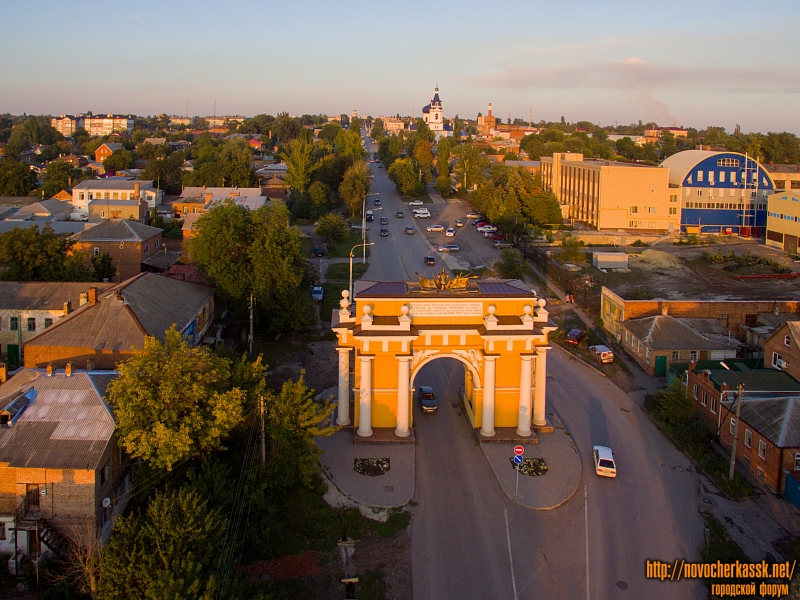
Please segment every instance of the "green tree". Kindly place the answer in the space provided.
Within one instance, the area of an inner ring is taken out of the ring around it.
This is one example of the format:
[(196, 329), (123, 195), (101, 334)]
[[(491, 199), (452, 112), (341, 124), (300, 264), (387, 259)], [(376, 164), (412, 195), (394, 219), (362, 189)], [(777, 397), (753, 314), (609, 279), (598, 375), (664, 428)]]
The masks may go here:
[(431, 149), (431, 143), (426, 141), (419, 141), (415, 144), (413, 153), (415, 166), (420, 174), (420, 180), (423, 185), (430, 181), (433, 164), (433, 157)]
[(347, 222), (342, 216), (337, 213), (328, 213), (319, 219), (316, 229), (316, 233), (332, 244), (338, 244), (344, 242), (347, 238), (349, 234), (349, 226)]
[(0, 235), (0, 279), (10, 281), (93, 281), (93, 273), (86, 267), (87, 259), (82, 253), (69, 254), (73, 242), (67, 238), (56, 234), (49, 225), (45, 224), (43, 228), (37, 226), (13, 229)]
[(351, 215), (359, 214), (364, 199), (370, 191), (369, 170), (367, 166), (361, 162), (357, 162), (346, 171), (342, 182), (339, 187), (339, 193), (349, 210)]
[(303, 140), (294, 140), (289, 144), (288, 151), (280, 154), (281, 157), (287, 166), (287, 172), (286, 181), (296, 192), (301, 194), (305, 192), (310, 182), (312, 172), (315, 167), (312, 160), (313, 145)]
[(388, 170), (399, 157), (402, 150), (402, 141), (399, 135), (391, 135), (379, 141), (379, 147), (378, 152), (379, 158)]
[(562, 241), (563, 255), (566, 260), (576, 261), (580, 258), (581, 250), (584, 245), (584, 242), (578, 238), (571, 235), (572, 234), (566, 233)]
[(91, 262), (95, 275), (96, 281), (103, 281), (105, 280), (112, 281), (117, 272), (111, 255), (107, 253), (92, 256)]
[(488, 165), (488, 158), (480, 152), (480, 149), (470, 144), (463, 144), (456, 149), (457, 160), (455, 166), (455, 170), (458, 183), (465, 192), (471, 189), (476, 185), (483, 181), (485, 172)]
[(424, 184), (421, 183), (418, 173), (410, 159), (397, 159), (388, 170), (388, 177), (395, 183), (402, 196), (417, 196), (424, 188)]
[(41, 189), (44, 198), (49, 198), (61, 191), (70, 189), (81, 180), (81, 172), (70, 163), (62, 161), (51, 161), (46, 168), (46, 177)]
[(370, 137), (375, 140), (378, 140), (386, 136), (386, 133), (384, 128), (384, 124), (383, 119), (377, 118), (372, 122), (372, 127), (370, 133)]
[(131, 598), (152, 599), (213, 600), (217, 592), (214, 574), (219, 558), (219, 550), (224, 541), (225, 521), (191, 488), (169, 493), (156, 492), (143, 515), (134, 514), (117, 519), (114, 533), (108, 545), (103, 549), (99, 591), (103, 600), (127, 600)]
[(447, 198), (451, 193), (452, 180), (449, 175), (440, 175), (436, 180), (434, 187), (435, 191), (439, 193), (442, 197)]
[(334, 122), (330, 122), (325, 124), (321, 129), (319, 135), (320, 139), (326, 140), (332, 147), (338, 134), (342, 129), (338, 123)]
[(37, 180), (36, 174), (26, 165), (12, 158), (4, 157), (0, 159), (0, 196), (27, 196), (35, 187)]
[(525, 273), (526, 268), (524, 259), (519, 253), (512, 249), (508, 248), (502, 250), (500, 259), (494, 265), (495, 269), (502, 278), (509, 279), (521, 279)]
[(345, 156), (351, 160), (354, 164), (364, 159), (365, 152), (361, 144), (361, 137), (358, 131), (354, 129), (349, 131), (341, 130), (338, 132), (334, 142), (334, 149), (336, 154)]
[(107, 158), (103, 161), (103, 167), (107, 170), (111, 170), (116, 171), (129, 168), (133, 162), (133, 153), (127, 150), (122, 149), (113, 151), (112, 155)]
[(656, 394), (653, 412), (657, 419), (669, 425), (680, 425), (688, 422), (695, 415), (695, 402), (692, 395), (684, 384), (678, 378), (674, 378), (668, 388)]
[(146, 460), (156, 467), (170, 470), (182, 460), (203, 455), (222, 446), (222, 442), (243, 419), (244, 392), (237, 388), (230, 389), (230, 361), (213, 355), (208, 349), (202, 347), (192, 348), (173, 326), (165, 335), (164, 343), (154, 337), (146, 336), (143, 350), (135, 351), (133, 357), (118, 365), (119, 377), (108, 386), (108, 398), (114, 408), (120, 442), (132, 457)]

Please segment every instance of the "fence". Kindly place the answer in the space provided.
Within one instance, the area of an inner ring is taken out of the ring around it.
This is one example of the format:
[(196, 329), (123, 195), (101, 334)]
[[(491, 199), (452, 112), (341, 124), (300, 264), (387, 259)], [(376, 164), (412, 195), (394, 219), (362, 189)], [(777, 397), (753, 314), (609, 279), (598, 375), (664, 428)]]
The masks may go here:
[(544, 275), (555, 283), (566, 292), (572, 293), (575, 299), (575, 303), (595, 319), (600, 318), (601, 292), (604, 281), (598, 277), (578, 272), (568, 271), (559, 263), (548, 256), (543, 248), (537, 247), (527, 247), (527, 257)]

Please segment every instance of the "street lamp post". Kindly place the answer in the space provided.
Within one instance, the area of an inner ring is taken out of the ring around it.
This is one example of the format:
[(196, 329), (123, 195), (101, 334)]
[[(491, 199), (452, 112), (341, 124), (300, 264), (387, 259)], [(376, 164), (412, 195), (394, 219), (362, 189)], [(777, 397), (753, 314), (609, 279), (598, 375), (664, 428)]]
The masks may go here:
[[(365, 205), (367, 197), (371, 195), (379, 195), (379, 193), (374, 193), (365, 195), (362, 202), (362, 236), (363, 256), (362, 260), (363, 264), (366, 264), (366, 247), (367, 245), (365, 241), (366, 227), (366, 223), (365, 216), (366, 212)], [(351, 293), (352, 296), (352, 290)]]
[(352, 247), (349, 257), (349, 296), (350, 301), (353, 302), (353, 266), (354, 250), (358, 247), (364, 246), (364, 253), (366, 246), (374, 246), (374, 242), (369, 243), (359, 244)]

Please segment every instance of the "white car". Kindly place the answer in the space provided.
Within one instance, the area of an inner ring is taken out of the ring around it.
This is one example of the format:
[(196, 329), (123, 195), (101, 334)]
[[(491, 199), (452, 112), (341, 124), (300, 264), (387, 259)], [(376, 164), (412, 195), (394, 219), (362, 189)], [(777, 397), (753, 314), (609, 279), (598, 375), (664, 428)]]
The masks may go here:
[(409, 202), (410, 207), (411, 206), (423, 206), (424, 204), (425, 203), (421, 200), (417, 200), (419, 199)]
[(610, 477), (616, 477), (616, 467), (613, 452), (610, 447), (595, 445), (593, 448), (593, 458), (596, 474), (601, 476)]
[(426, 231), (429, 232), (442, 232), (445, 230), (444, 229), (443, 225), (432, 225), (427, 227)]
[(455, 229), (453, 228), (448, 228), (445, 234), (448, 237), (454, 237), (455, 235)]
[(417, 218), (432, 218), (432, 216), (429, 212), (425, 211), (415, 211), (414, 213), (414, 217)]
[(413, 210), (412, 208), (412, 213), (416, 214), (417, 213), (429, 213), (429, 209), (427, 208), (414, 208)]
[(482, 233), (486, 233), (489, 232), (489, 233), (497, 231), (497, 227), (490, 225), (487, 225), (489, 224), (478, 227), (477, 226), (477, 231)]

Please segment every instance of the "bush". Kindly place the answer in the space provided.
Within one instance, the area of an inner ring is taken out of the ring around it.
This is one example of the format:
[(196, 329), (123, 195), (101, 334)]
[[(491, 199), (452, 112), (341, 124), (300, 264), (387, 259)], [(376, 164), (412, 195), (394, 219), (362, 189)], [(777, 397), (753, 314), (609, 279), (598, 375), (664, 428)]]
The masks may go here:
[(640, 239), (637, 239), (636, 241), (631, 244), (631, 246), (636, 247), (646, 247), (649, 245)]
[(329, 213), (321, 217), (316, 228), (316, 233), (324, 238), (330, 244), (339, 244), (345, 241), (348, 237), (350, 229), (347, 222), (342, 216), (337, 213)]
[(565, 259), (574, 261), (579, 259), (581, 254), (581, 249), (584, 245), (583, 241), (574, 237), (570, 234), (566, 234), (562, 241), (563, 253), (562, 253)]
[(524, 274), (526, 265), (524, 260), (519, 253), (512, 249), (504, 249), (501, 253), (501, 258), (495, 263), (494, 268), (503, 279), (520, 279)]

